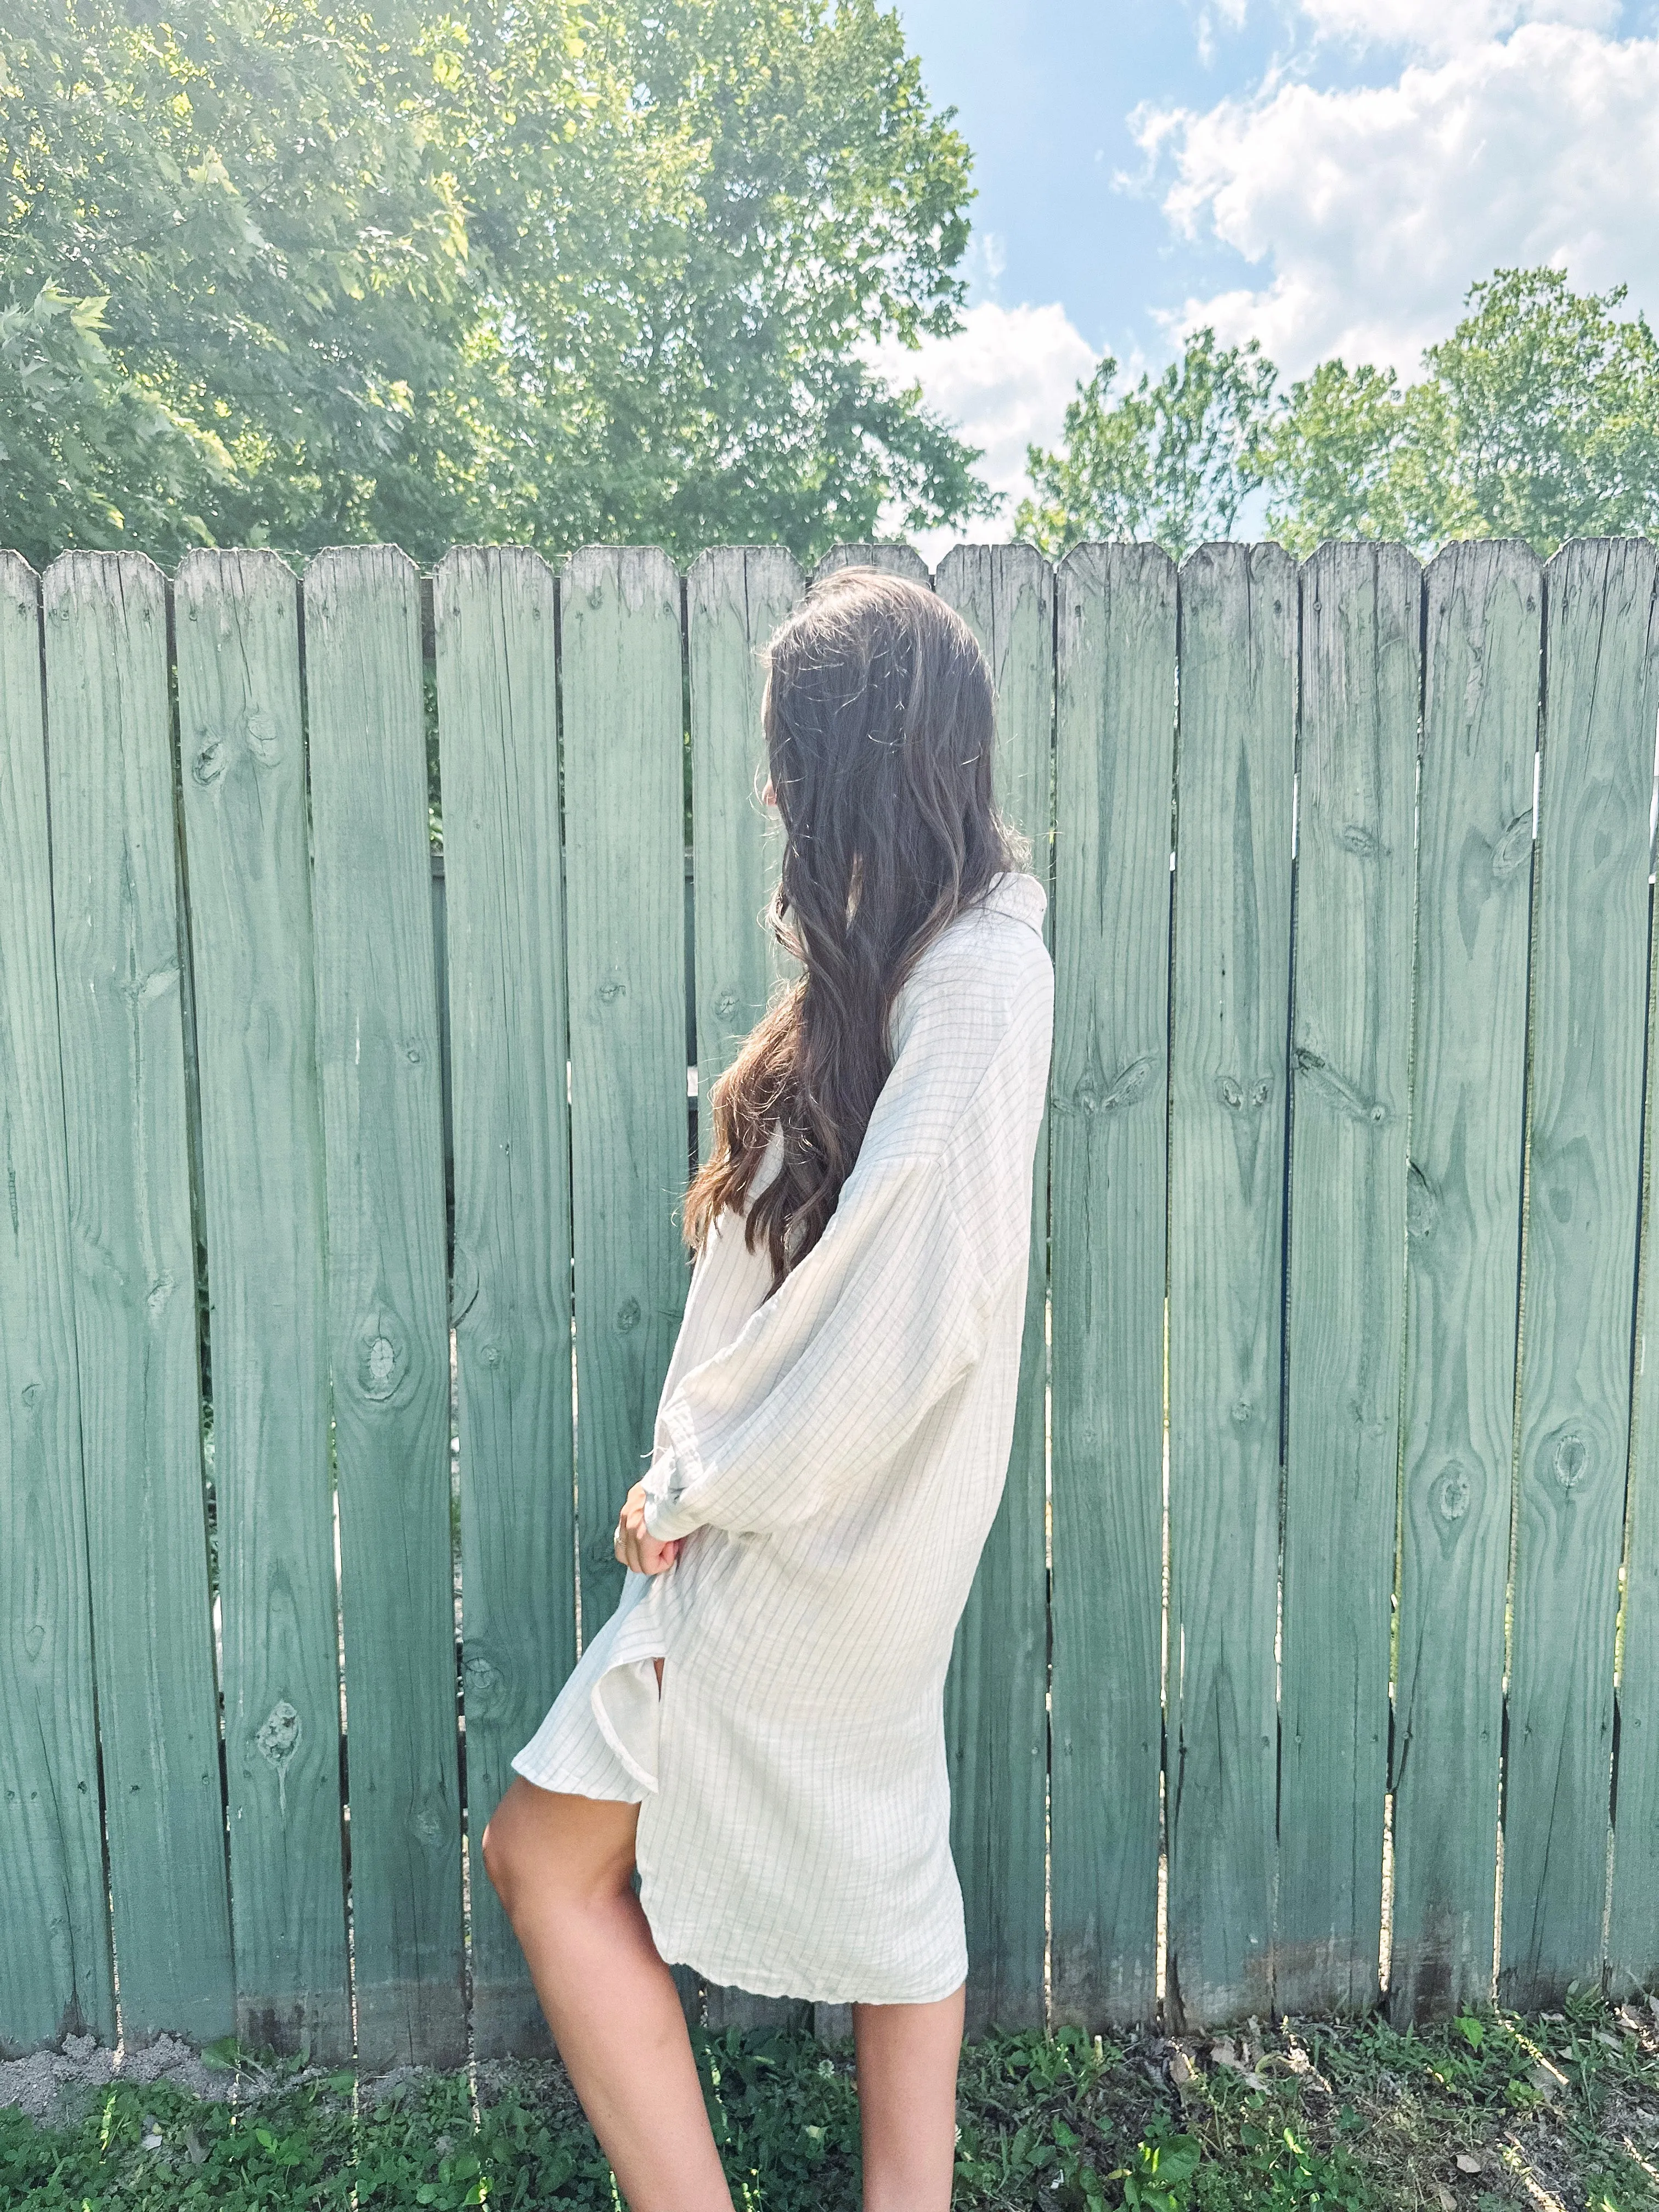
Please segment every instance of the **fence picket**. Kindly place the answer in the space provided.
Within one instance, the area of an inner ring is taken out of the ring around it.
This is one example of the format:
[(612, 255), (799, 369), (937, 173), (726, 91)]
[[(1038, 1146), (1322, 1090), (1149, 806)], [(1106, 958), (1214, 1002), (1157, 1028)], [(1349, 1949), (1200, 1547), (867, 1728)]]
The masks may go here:
[(322, 1135), (317, 1061), (296, 579), (273, 554), (195, 552), (181, 563), (175, 587), (179, 704), (211, 1327), (214, 1449), (238, 2032), (252, 2045), (344, 2058), (352, 2046), (342, 1876), (337, 1612), (331, 1491)]
[(1280, 2010), (1361, 2012), (1377, 2002), (1402, 1330), (1421, 586), (1419, 565), (1401, 546), (1327, 544), (1301, 569), (1301, 711), (1295, 904), (1287, 1389), (1283, 1559), (1279, 1873), (1274, 1944), (1274, 2003)]
[(455, 550), (438, 568), (434, 598), (444, 822), (454, 1164), (454, 1322), (459, 1383), (466, 1787), (471, 1871), (473, 2037), (477, 2053), (491, 2057), (544, 2046), (546, 2032), (518, 1943), (477, 1860), (478, 1838), (511, 1777), (510, 1759), (532, 1734), (575, 1659), (571, 1276), (563, 891), (558, 810), (555, 651), (557, 580), (544, 562), (526, 548)]
[[(766, 1008), (772, 985), (791, 965), (760, 920), (776, 881), (782, 842), (759, 797), (767, 774), (761, 715), (766, 641), (803, 594), (800, 568), (785, 548), (722, 546), (701, 554), (687, 575), (685, 629), (690, 714), (697, 1148), (699, 1159), (707, 1159), (714, 1135), (708, 1100), (714, 1084)], [(704, 2016), (709, 2029), (805, 2027), (806, 2008), (796, 2002), (708, 1984), (704, 1990)]]
[(0, 1131), (8, 1203), (0, 1211), (0, 1616), (8, 1625), (0, 1649), (0, 2051), (33, 2048), (67, 2031), (114, 2040), (116, 2021), (102, 1861), (85, 1514), (50, 879), (42, 689), (40, 580), (19, 555), (0, 552), (0, 821), (8, 827), (7, 866), (0, 870)]
[[(1654, 1158), (1659, 1138), (1659, 942), (1651, 931), (1651, 911), (1644, 1139), (1646, 1212), (1642, 1235), (1640, 1330), (1637, 1343), (1634, 1439), (1629, 1473), (1621, 1666), (1618, 1692), (1616, 1818), (1608, 1935), (1608, 1978), (1613, 1994), (1624, 1998), (1659, 1983), (1659, 1207), (1654, 1201)], [(1659, 691), (1659, 609), (1649, 599), (1643, 687), (1650, 720)], [(1639, 636), (1644, 611), (1639, 594), (1632, 594), (1634, 624)]]
[(413, 564), (391, 547), (325, 551), (307, 569), (304, 603), (313, 833), (316, 990), (326, 1168), (330, 1307), (346, 1691), (351, 1899), (360, 2065), (457, 2064), (464, 2056), (460, 1856), (448, 1435), (449, 1363), (445, 1290), (444, 1190), (418, 582)]
[(1281, 1279), (1297, 577), (1289, 556), (1274, 545), (1200, 548), (1182, 567), (1170, 1170), (1170, 1849), (1167, 2001), (1172, 2021), (1190, 2025), (1268, 2010), (1275, 1883), (1275, 1646), (1279, 1519)]
[(839, 542), (819, 560), (811, 575), (814, 583), (848, 566), (866, 567), (929, 587), (932, 581), (929, 568), (913, 547), (902, 542)]
[[(1003, 1496), (957, 1635), (946, 1687), (946, 1729), (952, 1798), (952, 1847), (963, 1893), (970, 1964), (967, 2002), (969, 2033), (1043, 2024), (1044, 1811), (1048, 1733), (1044, 1699), (1048, 1630), (1045, 1550), (1048, 1127), (1046, 1115), (1036, 1147), (1025, 1320), (1015, 1427)], [(1032, 548), (957, 548), (939, 568), (938, 593), (964, 617), (985, 651), (997, 696), (996, 796), (1006, 819), (1031, 842), (1030, 868), (1048, 888), (1054, 696), (1053, 571)], [(1044, 930), (1052, 948), (1054, 921), (1051, 908)]]
[(1164, 1397), (1171, 813), (1175, 732), (1177, 581), (1172, 562), (1156, 546), (1079, 547), (1058, 571), (1055, 883), (1056, 1018), (1052, 1085), (1053, 1464), (1052, 1977), (1054, 2019), (1091, 2027), (1152, 2016), (1156, 1992), (1163, 1661)]
[(1656, 550), (1637, 541), (1570, 544), (1547, 566), (1545, 705), (1536, 888), (1518, 1481), (1505, 1806), (1500, 1996), (1516, 2007), (1557, 2002), (1569, 1983), (1601, 1978), (1613, 1727), (1613, 1667), (1631, 1406), (1629, 1364), (1640, 1187), (1641, 1075), (1647, 1002), (1649, 833), (1656, 688), (1651, 647)]
[(764, 1012), (773, 984), (789, 965), (760, 920), (775, 885), (782, 839), (759, 798), (767, 774), (761, 715), (766, 642), (803, 595), (804, 581), (792, 555), (780, 547), (711, 548), (693, 564), (686, 580), (686, 631), (692, 746), (694, 933), (699, 1158), (707, 1159), (713, 1135), (708, 1101), (714, 1084)]
[(234, 2026), (216, 1688), (206, 1568), (202, 1446), (165, 589), (160, 572), (142, 556), (66, 554), (44, 578), (50, 799), (70, 1212), (97, 1684), (122, 2027), (134, 2039), (165, 2028), (212, 2040)]
[(689, 1176), (684, 867), (683, 698), (680, 578), (658, 550), (588, 547), (573, 555), (562, 582), (562, 650), (578, 1411), (577, 1450), (581, 1626), (584, 1642), (612, 1613), (623, 1583), (611, 1540), (623, 1499), (648, 1463), (656, 1405), (685, 1297), (688, 1272), (675, 1218)]
[(1540, 566), (1525, 545), (1504, 542), (1452, 545), (1426, 570), (1425, 676), (1420, 790), (1417, 957), (1407, 1243), (1407, 1337), (1398, 1671), (1394, 1742), (1394, 1891), (1389, 2007), (1398, 2022), (1490, 2000), (1492, 1981), (1505, 1586), (1509, 1563), (1534, 768), (1542, 595)]

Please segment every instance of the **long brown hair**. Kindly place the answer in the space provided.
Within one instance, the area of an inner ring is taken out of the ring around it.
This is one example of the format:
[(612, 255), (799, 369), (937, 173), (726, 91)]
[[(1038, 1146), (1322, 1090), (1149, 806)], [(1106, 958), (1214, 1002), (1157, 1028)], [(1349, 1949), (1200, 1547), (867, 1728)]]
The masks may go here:
[(687, 1194), (684, 1234), (695, 1251), (726, 1206), (742, 1212), (775, 1127), (782, 1127), (781, 1165), (748, 1206), (744, 1237), (751, 1251), (766, 1237), (775, 1288), (817, 1241), (835, 1209), (891, 1064), (887, 1026), (895, 996), (925, 949), (957, 914), (980, 900), (1000, 872), (1024, 865), (1030, 847), (999, 815), (994, 794), (994, 693), (987, 663), (968, 624), (931, 591), (868, 568), (847, 568), (816, 585), (771, 640), (763, 717), (772, 783), (786, 840), (779, 882), (767, 918), (775, 937), (805, 972), (781, 992), (712, 1091), (712, 1150)]

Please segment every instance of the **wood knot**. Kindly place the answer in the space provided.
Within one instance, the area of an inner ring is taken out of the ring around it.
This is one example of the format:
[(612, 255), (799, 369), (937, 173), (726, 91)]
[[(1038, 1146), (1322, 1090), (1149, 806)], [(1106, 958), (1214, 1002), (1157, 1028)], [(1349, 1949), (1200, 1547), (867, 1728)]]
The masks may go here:
[(274, 719), (265, 708), (255, 708), (248, 710), (244, 720), (244, 737), (249, 750), (263, 766), (275, 765), (279, 757), (279, 748)]
[(198, 744), (191, 763), (192, 778), (200, 787), (210, 787), (222, 777), (228, 764), (228, 748), (224, 739), (204, 729), (198, 732)]
[(1273, 1094), (1273, 1078), (1268, 1075), (1259, 1075), (1248, 1087), (1233, 1074), (1224, 1074), (1217, 1082), (1217, 1095), (1221, 1103), (1232, 1112), (1242, 1112), (1247, 1105), (1258, 1113), (1267, 1103)]
[(617, 1310), (615, 1326), (621, 1332), (627, 1333), (638, 1326), (641, 1319), (641, 1309), (637, 1301), (630, 1297)]
[(393, 1396), (399, 1379), (399, 1361), (398, 1349), (392, 1340), (383, 1334), (378, 1334), (362, 1342), (358, 1365), (359, 1385), (366, 1397), (380, 1402)]
[(1558, 1486), (1571, 1497), (1581, 1485), (1589, 1472), (1589, 1451), (1585, 1441), (1576, 1431), (1566, 1431), (1558, 1439), (1551, 1457), (1552, 1472)]
[(1455, 1524), (1466, 1516), (1473, 1494), (1474, 1486), (1468, 1469), (1455, 1461), (1448, 1465), (1435, 1481), (1431, 1492), (1434, 1510), (1443, 1522)]
[(1407, 1226), (1408, 1237), (1425, 1240), (1432, 1235), (1437, 1222), (1439, 1202), (1432, 1188), (1415, 1162), (1408, 1162), (1407, 1188)]
[(1492, 852), (1491, 871), (1494, 878), (1500, 881), (1515, 873), (1529, 857), (1533, 839), (1532, 813), (1529, 810), (1516, 817), (1508, 826)]
[(1294, 1055), (1297, 1073), (1305, 1079), (1311, 1091), (1346, 1119), (1376, 1127), (1388, 1119), (1386, 1107), (1379, 1101), (1368, 1098), (1329, 1064), (1322, 1055), (1309, 1046), (1297, 1046)]
[(298, 1711), (285, 1699), (279, 1699), (255, 1733), (255, 1744), (261, 1756), (279, 1772), (294, 1756), (302, 1732)]
[(1072, 1095), (1071, 1103), (1079, 1110), (1087, 1114), (1114, 1111), (1133, 1104), (1149, 1091), (1162, 1067), (1161, 1055), (1148, 1052), (1127, 1064), (1108, 1083), (1097, 1071), (1092, 1071), (1079, 1082)]
[(501, 1673), (488, 1656), (481, 1651), (467, 1654), (463, 1664), (463, 1688), (466, 1711), (470, 1719), (479, 1720), (496, 1717), (503, 1712), (511, 1699), (507, 1683)]

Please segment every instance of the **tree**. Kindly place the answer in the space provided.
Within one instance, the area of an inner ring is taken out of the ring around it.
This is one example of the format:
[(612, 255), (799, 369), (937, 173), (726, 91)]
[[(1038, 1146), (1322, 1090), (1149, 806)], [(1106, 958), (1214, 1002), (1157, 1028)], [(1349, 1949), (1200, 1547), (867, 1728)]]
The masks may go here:
[[(687, 550), (716, 539), (785, 540), (804, 556), (873, 532), (880, 509), (896, 501), (909, 526), (962, 519), (986, 504), (967, 450), (909, 392), (893, 392), (865, 364), (863, 344), (891, 331), (908, 341), (954, 330), (963, 289), (953, 272), (967, 242), (968, 151), (946, 119), (932, 115), (896, 20), (868, 0), (680, 0), (661, 9), (617, 9), (592, 22), (583, 52), (592, 70), (631, 88), (624, 105), (562, 142), (548, 92), (558, 81), (530, 26), (551, 21), (547, 0), (502, 10), (503, 33), (457, 37), (459, 174), (488, 264), (488, 345), (519, 403), (501, 414), (516, 442), (502, 453), (503, 482), (523, 536), (552, 502), (558, 540), (636, 535)], [(596, 189), (588, 163), (606, 163), (611, 179)]]
[(894, 392), (863, 367), (861, 339), (951, 330), (959, 310), (969, 156), (948, 116), (931, 112), (896, 19), (859, 0), (486, 0), (464, 11), (407, 0), (336, 15), (326, 0), (179, 0), (162, 23), (132, 0), (14, 0), (0, 66), (0, 538), (42, 559), (65, 544), (140, 545), (166, 558), (192, 542), (272, 543), (303, 553), (327, 543), (384, 537), (428, 559), (456, 538), (524, 538), (556, 555), (584, 537), (658, 538), (684, 556), (709, 538), (779, 537), (809, 558), (836, 537), (866, 534), (894, 499), (912, 525), (960, 520), (984, 501), (969, 451), (909, 393)]
[(1016, 512), (1016, 534), (1055, 556), (1085, 538), (1154, 538), (1177, 559), (1200, 543), (1230, 536), (1243, 500), (1261, 481), (1256, 452), (1268, 418), (1277, 374), (1254, 339), (1243, 348), (1220, 349), (1213, 331), (1205, 327), (1188, 337), (1182, 354), (1154, 380), (1146, 373), (1131, 390), (1112, 397), (1119, 364), (1107, 355), (1067, 406), (1060, 450), (1028, 449), (1028, 470), (1035, 492)]
[(1576, 295), (1558, 269), (1499, 270), (1467, 293), (1467, 313), (1449, 338), (1425, 351), (1425, 380), (1402, 389), (1392, 372), (1328, 361), (1292, 387), (1265, 444), (1261, 465), (1274, 490), (1268, 526), (1298, 554), (1328, 537), (1399, 538), (1426, 552), (1449, 538), (1519, 536), (1546, 556), (1572, 536), (1650, 533), (1659, 529), (1659, 350), (1645, 319), (1617, 320), (1626, 289)]
[(1054, 553), (1087, 536), (1154, 538), (1178, 557), (1203, 538), (1230, 536), (1247, 495), (1266, 488), (1267, 531), (1300, 556), (1328, 538), (1401, 539), (1425, 554), (1451, 538), (1520, 536), (1546, 557), (1571, 536), (1659, 533), (1659, 348), (1644, 319), (1618, 319), (1626, 289), (1577, 295), (1559, 270), (1498, 270), (1468, 289), (1464, 316), (1449, 338), (1425, 349), (1422, 379), (1403, 385), (1394, 369), (1328, 359), (1276, 398), (1276, 371), (1255, 346), (1222, 351), (1210, 329), (1198, 331), (1161, 377), (1112, 398), (1117, 364), (1105, 357), (1066, 410), (1061, 448), (1028, 455), (1035, 495), (1019, 508), (1017, 532)]

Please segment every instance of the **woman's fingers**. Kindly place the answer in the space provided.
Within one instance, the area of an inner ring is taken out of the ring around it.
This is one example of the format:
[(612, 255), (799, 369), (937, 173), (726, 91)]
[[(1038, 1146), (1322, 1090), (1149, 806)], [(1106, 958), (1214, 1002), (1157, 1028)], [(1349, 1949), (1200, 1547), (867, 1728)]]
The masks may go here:
[(649, 1575), (661, 1572), (674, 1563), (682, 1540), (657, 1540), (650, 1534), (644, 1518), (645, 1486), (641, 1482), (629, 1491), (619, 1516), (614, 1547), (617, 1559), (629, 1569)]

